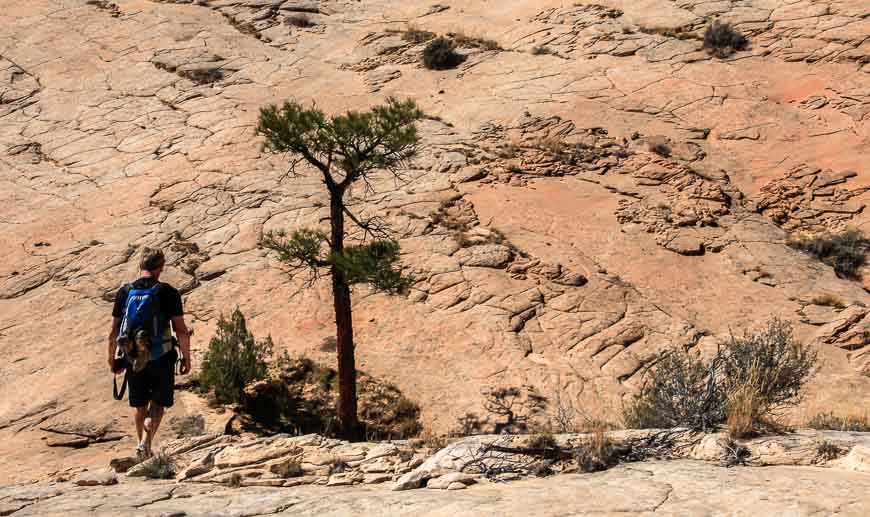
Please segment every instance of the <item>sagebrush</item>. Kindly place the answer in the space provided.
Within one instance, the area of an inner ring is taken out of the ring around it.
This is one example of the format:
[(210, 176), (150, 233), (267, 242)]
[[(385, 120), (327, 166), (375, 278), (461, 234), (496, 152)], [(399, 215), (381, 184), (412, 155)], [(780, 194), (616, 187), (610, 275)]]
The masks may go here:
[(732, 426), (732, 435), (744, 436), (771, 426), (783, 409), (796, 405), (801, 399), (802, 389), (815, 372), (818, 356), (815, 350), (795, 340), (790, 324), (773, 319), (763, 331), (732, 338), (727, 347), (719, 349), (710, 361), (705, 361), (682, 350), (663, 352), (653, 367), (648, 371), (641, 389), (624, 411), (625, 425), (635, 428), (664, 428), (683, 427), (706, 432), (713, 431), (726, 422)]
[(748, 43), (747, 38), (728, 23), (724, 23), (715, 21), (706, 29), (703, 40), (703, 47), (718, 57), (728, 57), (736, 51), (744, 50)]

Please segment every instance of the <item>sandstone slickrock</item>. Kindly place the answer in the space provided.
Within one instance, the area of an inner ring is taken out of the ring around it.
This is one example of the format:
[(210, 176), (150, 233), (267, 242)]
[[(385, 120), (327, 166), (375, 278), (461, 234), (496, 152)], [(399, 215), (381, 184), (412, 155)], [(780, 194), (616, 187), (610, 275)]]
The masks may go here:
[[(557, 7), (526, 0), (498, 9), (479, 1), (437, 6), (422, 0), (279, 2), (266, 1), (32, 0), (4, 3), (0, 11), (0, 237), (5, 246), (0, 271), (0, 455), (18, 468), (0, 470), (2, 482), (45, 476), (53, 464), (105, 465), (110, 457), (131, 452), (133, 421), (109, 396), (108, 375), (96, 354), (105, 338), (113, 293), (135, 274), (138, 248), (160, 245), (170, 258), (165, 279), (181, 288), (195, 334), (193, 363), (198, 364), (219, 315), (240, 306), (257, 335), (272, 335), (278, 348), (326, 363), (335, 357), (320, 344), (334, 332), (328, 282), (302, 290), (258, 244), (263, 231), (321, 225), (328, 213), (327, 200), (311, 171), (299, 166), (300, 177), (288, 177), (286, 158), (262, 154), (254, 128), (259, 107), (292, 98), (331, 112), (366, 109), (390, 95), (415, 98), (429, 117), (419, 124), (421, 152), (397, 183), (384, 176), (350, 197), (353, 209), (388, 222), (402, 246), (404, 267), (418, 280), (407, 300), (360, 290), (354, 305), (358, 362), (371, 376), (389, 381), (421, 406), (424, 425), (441, 433), (455, 428), (457, 416), (480, 411), (482, 389), (530, 384), (550, 396), (557, 382), (565, 396), (597, 416), (613, 417), (661, 349), (713, 347), (727, 342), (731, 330), (756, 329), (773, 315), (794, 322), (797, 337), (820, 348), (825, 362), (793, 420), (816, 407), (846, 413), (870, 395), (870, 350), (861, 337), (865, 319), (839, 321), (870, 303), (864, 284), (837, 278), (830, 267), (784, 245), (790, 233), (867, 226), (870, 73), (867, 5), (863, 0), (706, 2), (701, 0), (583, 1)], [(460, 31), (470, 37), (458, 50), (468, 57), (456, 71), (431, 72), (419, 65), (423, 44), (405, 36), (409, 27), (440, 34)], [(721, 60), (702, 49), (703, 32), (713, 18), (730, 23), (750, 40), (747, 48)], [(223, 420), (191, 394), (183, 394), (172, 414), (206, 414), (209, 426)], [(807, 302), (820, 290), (842, 300), (847, 309), (811, 310)], [(113, 430), (103, 435), (53, 433), (60, 423)], [(227, 465), (245, 461), (229, 439), (215, 461)], [(373, 460), (370, 474), (399, 474), (395, 467)], [(277, 446), (263, 453), (278, 462), (290, 451)], [(323, 463), (302, 465), (322, 478)], [(477, 36), (497, 43), (482, 49)]]

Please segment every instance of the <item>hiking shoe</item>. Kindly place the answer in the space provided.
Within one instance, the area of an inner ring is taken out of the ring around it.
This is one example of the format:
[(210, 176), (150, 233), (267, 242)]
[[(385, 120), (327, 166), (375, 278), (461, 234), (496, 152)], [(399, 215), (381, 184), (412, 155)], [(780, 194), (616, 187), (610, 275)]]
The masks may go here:
[(145, 443), (139, 443), (136, 448), (136, 455), (137, 459), (140, 463), (150, 458), (153, 455)]

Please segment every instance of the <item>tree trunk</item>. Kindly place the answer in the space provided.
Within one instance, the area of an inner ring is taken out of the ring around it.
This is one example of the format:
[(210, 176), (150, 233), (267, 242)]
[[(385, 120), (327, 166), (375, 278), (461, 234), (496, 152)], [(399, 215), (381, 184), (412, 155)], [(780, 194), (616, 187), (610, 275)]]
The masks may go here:
[[(333, 264), (331, 271), (337, 338), (339, 393), (337, 405), (339, 436), (348, 440), (361, 440), (357, 409), (356, 376), (354, 349), (351, 298), (350, 288), (342, 271)], [(330, 213), (331, 223), (331, 251), (340, 254), (343, 250), (344, 226), (343, 191), (330, 191), (331, 209)]]

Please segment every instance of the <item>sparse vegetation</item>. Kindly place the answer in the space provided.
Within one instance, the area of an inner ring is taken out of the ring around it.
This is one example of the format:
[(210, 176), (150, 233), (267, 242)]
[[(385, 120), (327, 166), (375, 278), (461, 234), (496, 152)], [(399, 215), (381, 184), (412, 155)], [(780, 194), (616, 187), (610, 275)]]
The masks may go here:
[(555, 439), (552, 433), (547, 432), (545, 433), (537, 434), (529, 441), (528, 447), (534, 449), (554, 449), (558, 447)]
[(866, 264), (866, 255), (870, 245), (870, 240), (866, 239), (861, 231), (851, 228), (838, 233), (825, 233), (810, 235), (799, 235), (790, 237), (787, 243), (790, 247), (803, 251), (817, 258), (821, 261), (833, 267), (836, 274), (840, 277), (850, 279), (860, 279), (860, 268)]
[(448, 37), (453, 39), (457, 45), (467, 47), (475, 48), (492, 51), (497, 50), (503, 50), (501, 46), (494, 40), (483, 38), (470, 36), (460, 32), (456, 33), (447, 33)]
[(315, 25), (306, 14), (299, 13), (287, 17), (284, 19), (284, 23), (289, 26), (300, 28), (304, 28), (311, 27)]
[(870, 418), (867, 413), (862, 416), (858, 415), (837, 415), (832, 412), (818, 413), (806, 423), (807, 427), (819, 430), (829, 430), (853, 432), (870, 432)]
[(663, 142), (657, 142), (650, 144), (650, 151), (662, 157), (667, 158), (671, 156), (672, 152), (671, 148), (667, 144)]
[(796, 405), (801, 400), (801, 390), (815, 371), (818, 353), (794, 340), (790, 325), (778, 320), (772, 320), (764, 331), (741, 337), (733, 337), (727, 348), (719, 350), (713, 359), (707, 363), (682, 351), (669, 351), (662, 354), (649, 372), (640, 391), (625, 410), (624, 419), (627, 426), (637, 428), (663, 428), (684, 427), (707, 432), (714, 430), (724, 422), (732, 426), (731, 433), (735, 436), (746, 436), (764, 428), (769, 428), (782, 409)]
[(179, 76), (190, 80), (198, 85), (203, 85), (210, 84), (223, 79), (224, 75), (222, 70), (216, 68), (212, 69), (203, 69), (181, 70), (176, 72)]
[(529, 51), (533, 55), (557, 55), (557, 52), (550, 47), (546, 46), (535, 46)]
[[(292, 358), (285, 355), (271, 368), (267, 378), (251, 385), (246, 389), (241, 404), (242, 409), (241, 422), (244, 429), (261, 433), (273, 433), (284, 432), (294, 434), (317, 433), (327, 435), (335, 434), (335, 417), (339, 379), (336, 370), (317, 363), (306, 357)], [(421, 430), (419, 406), (402, 395), (401, 391), (393, 385), (375, 379), (362, 372), (357, 372), (357, 383), (359, 390), (359, 414), (364, 437), (370, 440), (401, 439), (416, 436)]]
[(444, 70), (454, 68), (464, 61), (465, 57), (456, 52), (456, 43), (452, 40), (444, 37), (440, 37), (430, 41), (423, 51), (423, 63), (426, 68), (432, 70)]
[(416, 44), (419, 44), (427, 42), (435, 38), (436, 34), (432, 32), (422, 30), (410, 27), (402, 34), (402, 39), (405, 41)]
[(275, 464), (270, 467), (271, 472), (285, 479), (290, 478), (300, 477), (304, 475), (304, 472), (299, 461), (294, 459), (290, 459), (285, 461)]
[(746, 447), (730, 438), (725, 441), (723, 445), (724, 454), (723, 461), (723, 466), (728, 467), (747, 465), (746, 464), (751, 455), (751, 451)]
[(527, 432), (533, 419), (541, 415), (545, 410), (547, 403), (546, 398), (540, 395), (532, 388), (503, 387), (482, 392), (484, 396), (483, 408), (490, 416), (499, 421), (494, 422), (493, 433), (498, 434), (508, 433), (513, 434)]
[(574, 457), (578, 467), (584, 472), (595, 472), (608, 469), (616, 465), (619, 461), (619, 455), (610, 439), (608, 438), (604, 429), (597, 429), (577, 447), (574, 450)]
[(745, 36), (733, 28), (730, 24), (715, 21), (706, 29), (703, 40), (703, 48), (714, 55), (721, 58), (727, 57), (731, 55), (736, 51), (740, 51), (746, 48), (748, 41)]
[(167, 454), (163, 452), (159, 452), (154, 456), (143, 464), (145, 471), (145, 477), (152, 479), (169, 479), (175, 476), (176, 470), (176, 465), (172, 458)]
[(845, 309), (847, 305), (842, 299), (834, 295), (827, 293), (813, 297), (810, 302), (815, 305), (832, 307), (840, 309)]
[(256, 341), (252, 333), (248, 331), (245, 318), (238, 308), (233, 311), (228, 321), (222, 314), (218, 321), (217, 333), (211, 340), (202, 362), (200, 377), (201, 386), (205, 390), (214, 390), (215, 401), (221, 404), (237, 403), (241, 400), (245, 387), (255, 381), (265, 377), (267, 370), (266, 360), (271, 356), (273, 346), (271, 336), (262, 341)]
[(231, 488), (240, 488), (242, 485), (242, 476), (237, 471), (229, 477), (227, 481), (227, 486)]
[(346, 462), (337, 456), (334, 456), (329, 459), (327, 463), (329, 470), (329, 474), (336, 474), (345, 472), (349, 468)]
[(824, 440), (818, 443), (816, 451), (816, 457), (822, 461), (828, 461), (836, 459), (843, 454), (843, 450), (834, 443), (827, 440)]

